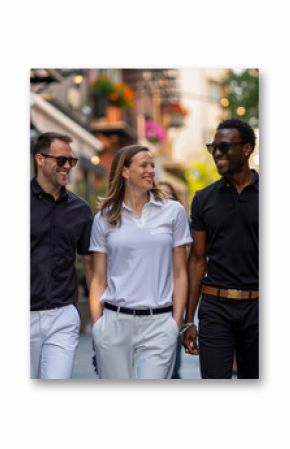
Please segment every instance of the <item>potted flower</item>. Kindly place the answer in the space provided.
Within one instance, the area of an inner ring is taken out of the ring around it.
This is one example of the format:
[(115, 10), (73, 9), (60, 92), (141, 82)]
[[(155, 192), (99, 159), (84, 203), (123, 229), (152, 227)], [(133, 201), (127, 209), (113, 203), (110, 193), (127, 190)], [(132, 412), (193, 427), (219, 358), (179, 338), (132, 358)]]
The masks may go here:
[(167, 105), (165, 109), (168, 113), (177, 114), (177, 115), (186, 116), (188, 113), (188, 111), (182, 104), (178, 103), (171, 103)]
[(134, 103), (135, 95), (133, 89), (125, 83), (121, 82), (117, 83), (113, 83), (111, 79), (107, 77), (101, 76), (95, 79), (95, 81), (92, 87), (92, 91), (95, 99), (95, 113), (96, 117), (102, 117), (106, 116), (109, 121), (115, 121), (120, 120), (121, 116), (121, 109), (127, 109), (132, 107)]
[(124, 83), (120, 82), (121, 83), (114, 83), (113, 85), (113, 89), (109, 96), (109, 101), (111, 105), (119, 107), (123, 109), (127, 109), (132, 107), (134, 103), (135, 94), (131, 87)]
[(184, 123), (184, 117), (188, 115), (188, 111), (182, 104), (178, 103), (170, 103), (165, 106), (163, 110), (168, 116), (168, 127), (182, 127)]
[(155, 144), (158, 144), (163, 142), (165, 138), (165, 134), (164, 130), (160, 124), (156, 122), (151, 119), (146, 119), (145, 122), (145, 136), (148, 141)]
[(131, 108), (133, 106), (135, 97), (134, 91), (126, 84), (122, 82), (113, 84), (113, 90), (109, 96), (109, 105), (107, 111), (107, 120), (110, 122), (116, 122), (122, 120), (123, 116), (123, 110)]

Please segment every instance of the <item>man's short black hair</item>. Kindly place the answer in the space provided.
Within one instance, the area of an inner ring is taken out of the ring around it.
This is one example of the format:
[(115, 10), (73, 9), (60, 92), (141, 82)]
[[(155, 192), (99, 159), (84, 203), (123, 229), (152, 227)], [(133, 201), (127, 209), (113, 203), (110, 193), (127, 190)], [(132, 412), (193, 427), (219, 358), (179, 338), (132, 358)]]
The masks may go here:
[(53, 132), (45, 132), (47, 133), (40, 134), (36, 142), (33, 147), (33, 153), (34, 155), (44, 150), (49, 150), (51, 145), (54, 140), (60, 140), (66, 143), (70, 143), (72, 142), (72, 138), (67, 135), (57, 133)]
[(226, 119), (219, 124), (217, 130), (226, 129), (238, 129), (241, 138), (245, 143), (249, 143), (252, 145), (252, 149), (254, 150), (256, 139), (256, 137), (254, 131), (251, 126), (247, 123), (239, 119)]

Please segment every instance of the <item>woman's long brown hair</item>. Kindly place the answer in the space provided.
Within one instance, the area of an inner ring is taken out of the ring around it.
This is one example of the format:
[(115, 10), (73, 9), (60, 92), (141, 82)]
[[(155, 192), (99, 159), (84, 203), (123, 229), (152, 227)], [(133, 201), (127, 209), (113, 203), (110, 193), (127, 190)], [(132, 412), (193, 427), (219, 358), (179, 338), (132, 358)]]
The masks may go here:
[[(121, 210), (125, 192), (125, 181), (122, 172), (124, 167), (129, 167), (132, 161), (132, 158), (138, 153), (142, 151), (149, 151), (149, 148), (139, 145), (132, 145), (121, 148), (116, 154), (113, 159), (109, 175), (108, 192), (107, 196), (103, 198), (99, 198), (98, 204), (102, 215), (105, 215), (109, 223), (114, 226), (121, 226)], [(156, 187), (154, 182), (153, 184), (153, 189), (149, 190), (153, 193), (156, 200), (161, 202), (164, 198), (164, 195)]]

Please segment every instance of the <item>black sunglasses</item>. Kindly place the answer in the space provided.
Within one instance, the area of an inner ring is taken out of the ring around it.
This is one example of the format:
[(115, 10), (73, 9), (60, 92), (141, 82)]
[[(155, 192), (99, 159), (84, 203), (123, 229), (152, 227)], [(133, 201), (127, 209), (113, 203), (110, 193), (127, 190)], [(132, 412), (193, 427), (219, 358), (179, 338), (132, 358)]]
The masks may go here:
[(78, 159), (78, 158), (69, 157), (61, 156), (53, 156), (48, 154), (42, 153), (41, 154), (42, 156), (46, 158), (51, 158), (55, 159), (58, 166), (59, 167), (63, 167), (66, 163), (68, 161), (71, 167), (75, 167), (77, 163)]
[(227, 154), (229, 150), (232, 146), (237, 145), (245, 144), (247, 142), (241, 141), (239, 142), (222, 142), (218, 144), (215, 143), (207, 144), (206, 145), (208, 152), (212, 155), (217, 150), (215, 149), (219, 149), (222, 154)]

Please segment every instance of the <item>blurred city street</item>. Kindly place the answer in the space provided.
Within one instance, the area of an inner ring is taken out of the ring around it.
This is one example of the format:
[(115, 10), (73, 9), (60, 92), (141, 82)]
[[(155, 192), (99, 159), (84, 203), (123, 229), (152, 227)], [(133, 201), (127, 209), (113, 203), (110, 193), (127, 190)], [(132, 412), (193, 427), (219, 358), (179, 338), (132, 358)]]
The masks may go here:
[[(91, 335), (81, 334), (79, 345), (77, 351), (73, 373), (72, 379), (96, 379), (96, 375), (92, 363), (92, 356), (93, 356)], [(185, 354), (184, 349), (181, 349), (181, 360), (180, 375), (182, 379), (200, 379), (199, 364), (198, 357)]]

